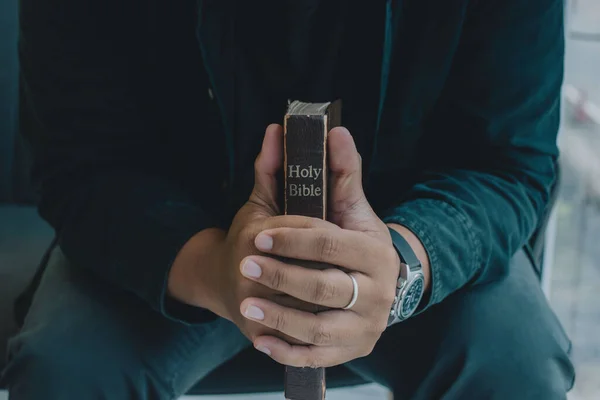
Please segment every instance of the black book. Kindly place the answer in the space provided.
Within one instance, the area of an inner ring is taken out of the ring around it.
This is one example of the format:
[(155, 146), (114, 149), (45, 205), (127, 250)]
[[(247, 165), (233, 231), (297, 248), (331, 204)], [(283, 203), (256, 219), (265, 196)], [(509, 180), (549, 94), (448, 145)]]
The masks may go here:
[[(294, 101), (289, 104), (284, 120), (284, 179), (285, 183), (284, 196), (284, 211), (286, 215), (301, 215), (317, 218), (326, 219), (327, 213), (327, 135), (331, 129), (341, 124), (341, 101), (337, 100), (333, 102), (321, 103), (307, 103), (299, 101)], [(285, 372), (285, 398), (289, 400), (324, 400), (326, 391), (325, 368), (299, 368), (287, 366)]]

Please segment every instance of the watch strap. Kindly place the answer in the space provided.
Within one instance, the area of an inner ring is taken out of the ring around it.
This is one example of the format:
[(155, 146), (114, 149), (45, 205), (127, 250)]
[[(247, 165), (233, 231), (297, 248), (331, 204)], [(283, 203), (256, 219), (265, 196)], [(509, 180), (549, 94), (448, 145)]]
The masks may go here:
[(404, 237), (395, 230), (389, 227), (388, 228), (390, 232), (393, 244), (400, 258), (402, 263), (407, 264), (411, 269), (421, 264), (420, 261), (409, 244)]

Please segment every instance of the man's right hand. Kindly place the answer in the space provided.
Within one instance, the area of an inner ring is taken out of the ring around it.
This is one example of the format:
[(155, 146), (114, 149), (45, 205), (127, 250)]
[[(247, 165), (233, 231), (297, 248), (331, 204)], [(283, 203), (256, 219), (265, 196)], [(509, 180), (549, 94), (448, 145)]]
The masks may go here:
[(338, 228), (334, 224), (318, 219), (299, 216), (284, 216), (280, 214), (277, 198), (278, 183), (276, 176), (283, 164), (283, 135), (281, 125), (270, 125), (266, 131), (261, 151), (255, 162), (255, 183), (254, 188), (248, 200), (235, 216), (228, 233), (215, 229), (210, 229), (200, 232), (185, 245), (175, 261), (169, 279), (169, 291), (172, 296), (189, 304), (207, 309), (218, 315), (235, 323), (250, 340), (260, 335), (268, 334), (278, 336), (293, 343), (297, 341), (249, 320), (240, 314), (240, 304), (245, 298), (254, 297), (269, 299), (279, 304), (298, 309), (315, 312), (320, 310), (315, 305), (301, 301), (257, 283), (243, 276), (241, 271), (245, 266), (251, 271), (259, 272), (252, 265), (246, 263), (248, 256), (262, 254), (257, 249), (254, 241), (258, 233), (266, 229), (281, 227), (306, 228), (315, 227)]

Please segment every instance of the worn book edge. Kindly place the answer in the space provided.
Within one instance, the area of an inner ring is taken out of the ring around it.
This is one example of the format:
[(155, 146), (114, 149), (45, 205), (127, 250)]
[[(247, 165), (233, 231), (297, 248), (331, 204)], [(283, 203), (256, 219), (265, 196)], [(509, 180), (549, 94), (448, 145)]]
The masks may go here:
[[(328, 116), (323, 114), (324, 124), (323, 158), (323, 167), (322, 178), (323, 182), (322, 187), (323, 194), (322, 198), (323, 204), (323, 212), (322, 219), (326, 219), (327, 213), (327, 182), (328, 178), (327, 153), (328, 122)], [(288, 161), (287, 142), (286, 138), (287, 134), (287, 122), (290, 116), (300, 115), (298, 114), (290, 114), (285, 116), (284, 121), (284, 176), (288, 177)], [(284, 214), (288, 215), (288, 180), (284, 178)]]
[[(317, 216), (323, 220), (327, 219), (328, 191), (328, 175), (327, 144), (328, 134), (331, 129), (341, 124), (341, 100), (331, 102), (319, 103), (307, 103), (299, 101), (288, 102), (288, 109), (284, 117), (284, 214), (289, 215), (288, 199), (290, 194), (288, 184), (288, 165), (290, 161), (288, 157), (288, 138), (289, 126), (288, 121), (293, 118), (298, 118), (314, 128), (318, 120), (319, 130), (314, 132), (320, 132), (322, 143), (318, 144), (323, 146), (318, 168), (322, 166), (321, 185), (322, 189), (321, 196), (322, 206), (318, 213), (312, 213), (313, 218)], [(285, 394), (285, 400), (324, 400), (326, 396), (326, 389), (325, 368), (302, 368), (286, 367)], [(294, 202), (294, 212), (298, 204)], [(311, 143), (307, 143), (307, 148), (311, 147)], [(306, 213), (311, 214), (308, 208)], [(295, 150), (291, 152), (296, 156)]]

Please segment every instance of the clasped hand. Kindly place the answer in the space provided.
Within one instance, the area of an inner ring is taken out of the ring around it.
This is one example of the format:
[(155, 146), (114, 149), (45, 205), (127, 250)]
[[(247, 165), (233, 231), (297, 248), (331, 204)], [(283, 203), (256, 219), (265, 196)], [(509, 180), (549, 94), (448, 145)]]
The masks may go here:
[[(248, 335), (256, 348), (282, 364), (298, 367), (327, 367), (337, 365), (370, 354), (387, 324), (389, 313), (394, 297), (399, 268), (399, 258), (392, 245), (388, 228), (376, 215), (366, 200), (361, 184), (361, 161), (351, 136), (345, 128), (336, 128), (330, 132), (328, 142), (330, 183), (329, 188), (329, 222), (296, 216), (296, 227), (283, 226), (262, 228), (252, 239), (257, 251), (243, 258), (239, 264), (239, 272), (248, 280), (274, 291), (320, 307), (326, 311), (315, 312), (287, 305), (266, 296), (248, 296), (241, 301), (239, 311), (243, 317), (283, 335), (264, 333), (259, 330), (250, 330)], [(281, 159), (280, 154), (267, 154), (281, 148), (281, 127), (269, 126), (260, 157), (263, 163)], [(349, 309), (344, 309), (353, 298), (354, 284), (350, 276), (355, 278), (358, 288), (358, 296), (354, 305)], [(270, 203), (274, 195), (259, 195), (252, 202)], [(303, 266), (306, 262), (317, 263), (320, 268), (307, 268)]]

